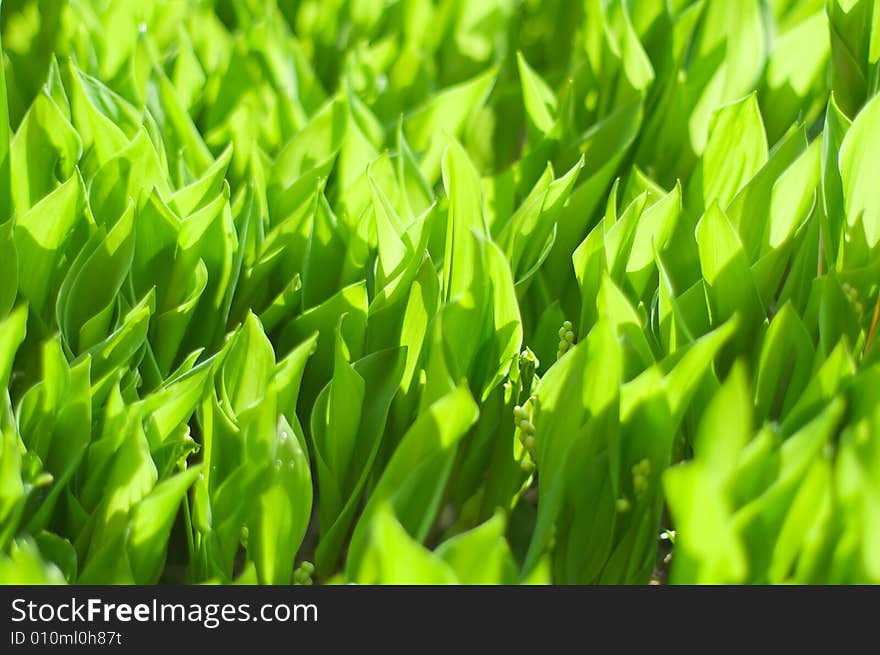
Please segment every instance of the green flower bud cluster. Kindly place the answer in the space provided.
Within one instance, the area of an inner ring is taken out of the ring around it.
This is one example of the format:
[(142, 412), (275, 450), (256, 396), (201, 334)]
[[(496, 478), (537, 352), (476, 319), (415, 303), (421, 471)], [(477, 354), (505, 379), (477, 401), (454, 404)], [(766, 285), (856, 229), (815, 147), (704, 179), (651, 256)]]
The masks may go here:
[[(648, 458), (644, 458), (631, 467), (631, 470), (634, 494), (637, 498), (643, 495), (648, 489), (652, 467), (651, 462)], [(623, 496), (616, 500), (615, 508), (618, 513), (626, 513), (631, 509), (632, 505), (630, 500), (627, 497)]]
[(575, 344), (576, 340), (573, 330), (573, 326), (570, 321), (566, 320), (563, 324), (558, 333), (560, 340), (557, 355), (557, 360), (559, 359)]
[(858, 290), (848, 283), (844, 282), (841, 286), (844, 294), (855, 312), (858, 316), (862, 316), (864, 313), (864, 306), (860, 299)]
[(536, 400), (535, 396), (530, 397), (525, 406), (516, 405), (513, 410), (517, 436), (525, 452), (520, 464), (525, 472), (530, 473), (535, 470), (535, 451), (536, 447), (535, 432), (535, 427), (531, 421), (531, 408)]
[(312, 576), (315, 570), (314, 564), (308, 561), (303, 561), (294, 571), (293, 575), (294, 585), (299, 585), (308, 586), (313, 584)]
[(631, 470), (633, 479), (633, 487), (634, 491), (637, 496), (641, 495), (648, 489), (651, 470), (651, 463), (649, 459), (645, 458), (634, 465)]

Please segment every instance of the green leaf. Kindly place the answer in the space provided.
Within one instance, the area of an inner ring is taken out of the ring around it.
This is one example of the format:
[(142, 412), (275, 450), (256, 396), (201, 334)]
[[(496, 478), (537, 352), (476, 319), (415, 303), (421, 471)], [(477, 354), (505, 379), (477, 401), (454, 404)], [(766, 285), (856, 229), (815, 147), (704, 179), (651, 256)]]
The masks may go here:
[(344, 101), (338, 98), (328, 102), (294, 138), (290, 140), (278, 154), (274, 162), (269, 184), (286, 189), (302, 175), (320, 162), (337, 153), (343, 141), (347, 120), (347, 108)]
[(249, 313), (246, 319), (231, 344), (223, 365), (223, 387), (232, 412), (237, 415), (263, 398), (268, 383), (275, 370), (276, 365), (274, 352), (271, 344), (265, 335), (257, 317)]
[[(740, 236), (750, 261), (758, 259), (760, 252), (766, 250), (766, 237), (767, 227), (770, 221), (768, 213), (775, 185), (784, 172), (803, 154), (808, 145), (807, 136), (803, 129), (795, 129), (776, 145), (768, 161), (741, 189), (727, 207), (725, 211)], [(804, 189), (804, 193), (809, 195), (810, 190)]]
[(772, 47), (760, 92), (760, 102), (770, 144), (776, 142), (790, 126), (799, 122), (799, 113), (810, 109), (814, 101), (822, 97), (825, 74), (830, 55), (828, 20), (824, 11), (817, 11), (780, 35)]
[(51, 192), (62, 182), (72, 177), (83, 150), (83, 145), (76, 131), (51, 98), (44, 93), (37, 96), (11, 141), (9, 152), (12, 180), (12, 200), (17, 214), (23, 214)]
[(151, 194), (154, 186), (164, 198), (170, 196), (170, 186), (163, 166), (146, 130), (142, 128), (133, 140), (98, 169), (89, 187), (89, 198), (90, 206), (98, 224), (110, 227), (117, 221), (132, 201), (137, 206)]
[(707, 208), (715, 203), (724, 208), (732, 201), (739, 190), (766, 163), (768, 147), (756, 94), (751, 94), (742, 100), (720, 108), (713, 116), (709, 131), (709, 137), (702, 159), (693, 179), (700, 182), (698, 207)]
[(138, 503), (133, 512), (129, 529), (127, 550), (129, 559), (132, 563), (132, 573), (137, 584), (155, 584), (160, 577), (165, 561), (167, 544), (176, 515), (181, 502), (201, 470), (201, 466), (194, 466), (160, 483), (142, 500)]
[(52, 485), (42, 502), (28, 521), (28, 530), (38, 531), (48, 524), (59, 498), (76, 471), (91, 439), (91, 400), (88, 359), (73, 367), (69, 366), (62, 351), (60, 340), (56, 338), (44, 343), (42, 350), (42, 380), (23, 396), (19, 410), (19, 428), (24, 446), (42, 461), (44, 469), (53, 476)]
[(525, 109), (532, 123), (537, 130), (544, 134), (550, 133), (556, 122), (556, 117), (558, 109), (558, 102), (555, 94), (535, 70), (530, 67), (521, 52), (517, 52), (517, 64)]
[(539, 509), (537, 522), (522, 569), (522, 575), (528, 575), (536, 564), (550, 537), (551, 530), (561, 509), (564, 480), (563, 471), (570, 451), (588, 420), (616, 407), (621, 373), (620, 351), (616, 346), (616, 338), (609, 324), (600, 321), (591, 331), (588, 337), (580, 342), (553, 365), (542, 378), (538, 391), (534, 421), (537, 447), (536, 462), (540, 472), (539, 489)]
[[(418, 417), (403, 437), (372, 493), (352, 536), (345, 568), (351, 578), (365, 562), (370, 523), (374, 517), (382, 512), (387, 503), (391, 503), (404, 528), (419, 542), (424, 539), (437, 510), (456, 445), (478, 416), (478, 409), (467, 389), (460, 386), (431, 405), (429, 409)], [(439, 468), (446, 475), (434, 476)]]
[(656, 271), (654, 253), (663, 251), (669, 244), (676, 227), (682, 208), (682, 194), (681, 187), (678, 183), (670, 192), (653, 204), (645, 208), (638, 220), (633, 237), (626, 264), (626, 273), (638, 296), (643, 296)]
[[(402, 349), (389, 349), (368, 355), (351, 366), (343, 363), (339, 382), (334, 378), (318, 399), (312, 414), (312, 436), (314, 440), (318, 472), (321, 538), (316, 553), (317, 570), (323, 575), (335, 565), (381, 448), (390, 406), (399, 386), (403, 372), (404, 356)], [(341, 383), (347, 378), (371, 392), (368, 400), (357, 408), (357, 422), (349, 444), (337, 443), (337, 433), (321, 426), (316, 420), (316, 416), (327, 421), (328, 427), (349, 420), (352, 398), (340, 394)], [(331, 445), (335, 450), (346, 449), (336, 459), (345, 459), (345, 466), (341, 466), (328, 458)], [(339, 394), (334, 407), (329, 406), (334, 393)]]
[(216, 159), (211, 161), (200, 178), (188, 185), (175, 191), (168, 202), (180, 216), (188, 216), (203, 208), (212, 200), (223, 192), (223, 184), (233, 153), (233, 148), (231, 144)]
[[(10, 170), (11, 166), (9, 154), (11, 128), (9, 122), (9, 118), (5, 72), (0, 72), (0, 224), (5, 223), (12, 216), (13, 210), (11, 176)], [(0, 59), (3, 58), (2, 40), (0, 40)]]
[(755, 404), (760, 418), (765, 419), (771, 418), (777, 419), (786, 415), (808, 384), (812, 373), (814, 358), (814, 347), (809, 332), (791, 304), (787, 303), (773, 318), (763, 343), (759, 360), (755, 390)]
[(474, 529), (454, 537), (440, 544), (434, 553), (451, 567), (460, 583), (465, 585), (514, 584), (518, 581), (518, 573), (504, 535), (506, 521), (503, 514), (497, 512), (493, 518)]
[(15, 302), (18, 291), (18, 258), (14, 238), (14, 223), (11, 219), (0, 225), (0, 279), (4, 280), (3, 286), (0, 290), (0, 317), (6, 316), (11, 310)]
[(710, 308), (710, 317), (713, 325), (719, 325), (736, 314), (740, 314), (740, 343), (744, 345), (759, 326), (765, 314), (741, 241), (727, 217), (717, 204), (713, 204), (699, 221), (695, 231), (700, 255), (700, 264)]
[(36, 534), (35, 539), (41, 555), (61, 570), (67, 583), (75, 583), (77, 576), (77, 559), (76, 552), (71, 542), (48, 531), (43, 531)]
[(832, 403), (816, 418), (786, 440), (779, 449), (776, 479), (760, 496), (737, 512), (734, 525), (742, 537), (749, 554), (751, 574), (758, 581), (763, 580), (772, 561), (772, 555), (778, 554), (782, 563), (792, 556), (783, 549), (791, 547), (784, 542), (781, 549), (777, 550), (780, 533), (787, 515), (797, 519), (792, 512), (795, 495), (812, 465), (822, 454), (822, 450), (835, 431), (844, 409), (843, 402), (839, 400)]
[(276, 429), (275, 459), (270, 471), (266, 489), (260, 495), (249, 539), (249, 552), (253, 553), (258, 579), (261, 584), (289, 584), (297, 552), (308, 527), (312, 506), (312, 481), (308, 459), (304, 446), (296, 436), (286, 419), (281, 416)]
[[(540, 182), (506, 225), (498, 238), (503, 244), (506, 236), (510, 244), (506, 247), (511, 269), (515, 276), (517, 287), (521, 290), (547, 259), (555, 241), (557, 220), (574, 187), (583, 164), (583, 157), (565, 175), (549, 183), (544, 191)], [(551, 176), (553, 169), (547, 169)]]
[(854, 117), (869, 95), (869, 63), (876, 61), (876, 8), (870, 0), (829, 0), (826, 5), (831, 43), (832, 60), (830, 85), (841, 107), (848, 116)]
[(671, 579), (678, 583), (696, 583), (712, 581), (743, 582), (747, 573), (747, 560), (742, 543), (733, 526), (733, 505), (726, 491), (727, 479), (731, 474), (743, 448), (751, 437), (752, 410), (748, 384), (742, 365), (736, 365), (723, 385), (715, 394), (703, 415), (694, 445), (694, 461), (670, 469), (664, 474), (663, 481), (672, 514), (677, 526), (676, 553)]
[(134, 108), (98, 80), (77, 69), (70, 58), (62, 66), (60, 71), (65, 91), (70, 103), (70, 120), (81, 138), (86, 155), (83, 162), (87, 174), (92, 174), (113, 157), (128, 144), (130, 138), (134, 137), (141, 123), (140, 118)]
[(85, 204), (85, 192), (82, 179), (76, 174), (17, 219), (13, 232), (19, 267), (19, 291), (30, 303), (33, 314), (49, 320), (49, 306), (54, 309), (56, 296), (62, 281), (62, 275), (76, 257), (76, 250), (67, 250), (86, 222), (82, 214)]
[(841, 173), (838, 164), (840, 150), (846, 133), (852, 122), (840, 111), (833, 94), (828, 101), (822, 138), (821, 195), (824, 222), (823, 226), (822, 243), (824, 251), (824, 263), (833, 263), (838, 257), (843, 230), (846, 220)]
[(367, 311), (367, 295), (364, 281), (343, 288), (332, 297), (320, 305), (305, 312), (288, 324), (275, 344), (276, 351), (284, 353), (292, 344), (299, 343), (318, 331), (318, 346), (304, 380), (305, 393), (301, 394), (301, 406), (310, 408), (318, 392), (331, 377), (333, 368), (335, 336), (339, 315), (348, 314), (343, 333), (349, 352), (355, 357), (359, 356), (363, 345)]
[(369, 525), (363, 554), (356, 566), (349, 565), (346, 577), (359, 584), (457, 584), (458, 580), (452, 568), (439, 557), (418, 544), (407, 532), (394, 516), (393, 511), (387, 506), (376, 507)]
[(0, 387), (4, 388), (8, 387), (15, 357), (18, 348), (24, 340), (27, 328), (28, 308), (24, 305), (19, 307), (8, 316), (0, 320)]
[(488, 233), (488, 228), (482, 209), (482, 198), (478, 174), (463, 147), (451, 137), (443, 160), (443, 181), (449, 200), (443, 273), (442, 298), (448, 301), (471, 289), (473, 278), (473, 264), (477, 244), (473, 238), (472, 231)]
[(880, 100), (876, 96), (859, 112), (843, 140), (840, 150), (839, 161), (846, 220), (850, 230), (855, 229), (860, 222), (868, 245), (872, 249), (880, 240), (880, 201), (871, 185), (872, 179), (869, 172), (880, 165), (880, 151), (875, 146), (880, 140)]
[(43, 559), (37, 546), (32, 539), (22, 539), (13, 543), (9, 553), (0, 557), (0, 584), (52, 585), (60, 585), (66, 582), (63, 573), (54, 563), (47, 562)]
[(448, 88), (437, 94), (426, 103), (405, 117), (403, 124), (403, 130), (407, 140), (417, 152), (422, 152), (420, 169), (427, 183), (435, 182), (440, 172), (441, 164), (447, 144), (445, 134), (456, 138), (460, 136), (468, 120), (473, 114), (486, 100), (495, 82), (495, 69), (490, 69), (481, 75), (461, 84)]
[(68, 345), (75, 352), (82, 352), (108, 336), (116, 296), (130, 270), (134, 249), (134, 207), (130, 205), (109, 231), (103, 224), (97, 229), (71, 265), (60, 288), (56, 308), (57, 321)]
[[(193, 174), (200, 177), (207, 174), (214, 163), (214, 159), (199, 132), (177, 94), (173, 85), (159, 67), (153, 67), (151, 81), (158, 89), (148, 103), (150, 110), (164, 130), (164, 142), (166, 149), (181, 159)], [(230, 151), (226, 161), (227, 166), (231, 155)]]
[(337, 517), (345, 501), (345, 486), (355, 449), (365, 396), (366, 382), (352, 365), (341, 331), (346, 315), (340, 317), (340, 327), (336, 335), (335, 358), (333, 376), (316, 401), (311, 418), (311, 428), (315, 451), (319, 466), (319, 481), (322, 493), (319, 499), (322, 531), (326, 532)]
[(568, 256), (583, 239), (589, 227), (593, 225), (594, 213), (601, 203), (618, 167), (634, 141), (641, 125), (643, 116), (641, 103), (632, 103), (624, 106), (591, 128), (579, 139), (578, 148), (584, 155), (585, 165), (580, 175), (583, 183), (573, 191), (568, 203), (560, 214), (557, 238), (547, 263), (547, 277), (560, 287), (562, 280), (569, 280)]

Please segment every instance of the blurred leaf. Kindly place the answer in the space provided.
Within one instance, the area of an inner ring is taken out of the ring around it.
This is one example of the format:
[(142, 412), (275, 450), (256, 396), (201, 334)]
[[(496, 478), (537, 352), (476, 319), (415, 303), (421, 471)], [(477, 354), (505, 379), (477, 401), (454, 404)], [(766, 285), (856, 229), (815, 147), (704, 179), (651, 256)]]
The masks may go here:
[(475, 529), (452, 538), (440, 544), (434, 553), (452, 567), (460, 583), (468, 585), (491, 584), (515, 584), (517, 580), (517, 571), (504, 537), (505, 522), (502, 514), (496, 514), (493, 518)]
[(880, 202), (871, 186), (871, 178), (868, 172), (880, 164), (876, 159), (878, 150), (871, 145), (880, 142), (880, 101), (875, 97), (861, 110), (843, 139), (840, 149), (839, 162), (847, 224), (852, 231), (861, 222), (869, 248), (873, 248), (880, 240)]
[(457, 584), (458, 580), (452, 568), (436, 555), (427, 550), (412, 539), (387, 506), (383, 506), (376, 509), (368, 527), (369, 532), (361, 561), (357, 566), (349, 569), (347, 575), (349, 579), (359, 584)]

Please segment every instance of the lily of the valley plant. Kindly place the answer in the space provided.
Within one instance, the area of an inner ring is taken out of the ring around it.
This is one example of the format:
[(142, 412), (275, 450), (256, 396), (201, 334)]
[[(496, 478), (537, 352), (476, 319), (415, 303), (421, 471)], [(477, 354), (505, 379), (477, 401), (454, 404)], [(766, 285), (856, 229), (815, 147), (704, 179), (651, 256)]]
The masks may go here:
[(649, 583), (880, 583), (880, 0), (4, 0), (0, 22), (0, 583)]

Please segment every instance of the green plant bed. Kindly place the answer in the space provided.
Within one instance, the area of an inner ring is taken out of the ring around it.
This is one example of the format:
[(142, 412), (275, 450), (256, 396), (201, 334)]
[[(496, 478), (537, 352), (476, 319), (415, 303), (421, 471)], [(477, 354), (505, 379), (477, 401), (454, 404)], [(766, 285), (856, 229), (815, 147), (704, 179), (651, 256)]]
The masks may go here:
[(880, 0), (821, 0), (278, 0), (5, 0), (0, 20), (0, 477), (0, 583), (461, 583), (465, 584), (880, 583), (880, 98)]

